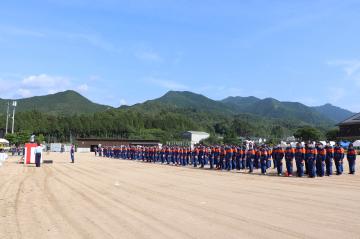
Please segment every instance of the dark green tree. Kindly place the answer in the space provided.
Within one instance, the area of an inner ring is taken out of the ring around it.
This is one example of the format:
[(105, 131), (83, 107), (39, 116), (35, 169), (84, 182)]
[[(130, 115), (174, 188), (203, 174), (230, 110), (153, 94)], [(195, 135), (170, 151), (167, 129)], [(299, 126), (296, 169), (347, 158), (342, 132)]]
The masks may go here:
[(327, 140), (336, 141), (340, 131), (338, 130), (340, 129), (336, 128), (334, 129), (328, 130), (325, 134)]
[(304, 127), (297, 129), (295, 133), (294, 132), (294, 136), (298, 139), (302, 141), (306, 141), (313, 140), (318, 141), (322, 137), (321, 133), (318, 129), (308, 126), (304, 126)]

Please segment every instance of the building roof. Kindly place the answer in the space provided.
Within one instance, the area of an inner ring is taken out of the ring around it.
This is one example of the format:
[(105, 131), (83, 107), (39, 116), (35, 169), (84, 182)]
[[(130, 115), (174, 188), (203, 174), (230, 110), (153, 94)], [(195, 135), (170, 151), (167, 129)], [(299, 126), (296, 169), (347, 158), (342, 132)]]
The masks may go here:
[(200, 135), (209, 135), (209, 133), (198, 131), (186, 131), (186, 133), (188, 133)]
[(360, 113), (358, 113), (338, 124), (339, 126), (346, 125), (360, 124)]

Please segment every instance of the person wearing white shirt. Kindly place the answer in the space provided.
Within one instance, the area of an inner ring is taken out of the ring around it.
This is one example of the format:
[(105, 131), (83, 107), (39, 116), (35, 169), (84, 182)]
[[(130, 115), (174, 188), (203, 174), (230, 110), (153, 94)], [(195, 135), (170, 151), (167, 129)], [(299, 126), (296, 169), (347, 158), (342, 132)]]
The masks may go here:
[(38, 143), (36, 148), (35, 149), (35, 161), (36, 167), (40, 167), (41, 161), (42, 149), (43, 151), (42, 145), (41, 147), (40, 143)]
[(0, 151), (0, 168), (2, 165), (4, 161), (5, 163), (5, 161), (8, 157), (7, 153), (4, 152), (2, 148)]

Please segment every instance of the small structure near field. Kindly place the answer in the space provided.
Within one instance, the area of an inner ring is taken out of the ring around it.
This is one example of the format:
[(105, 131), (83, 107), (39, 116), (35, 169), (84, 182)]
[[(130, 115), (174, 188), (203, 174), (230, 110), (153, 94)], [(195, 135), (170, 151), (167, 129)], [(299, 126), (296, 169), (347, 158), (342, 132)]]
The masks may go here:
[(191, 142), (191, 146), (193, 147), (193, 145), (197, 144), (202, 140), (206, 139), (210, 137), (210, 134), (205, 132), (197, 131), (188, 131), (183, 133), (183, 137)]
[(338, 124), (340, 131), (338, 136), (342, 139), (347, 139), (351, 141), (356, 140), (360, 138), (360, 113), (358, 113), (351, 117)]

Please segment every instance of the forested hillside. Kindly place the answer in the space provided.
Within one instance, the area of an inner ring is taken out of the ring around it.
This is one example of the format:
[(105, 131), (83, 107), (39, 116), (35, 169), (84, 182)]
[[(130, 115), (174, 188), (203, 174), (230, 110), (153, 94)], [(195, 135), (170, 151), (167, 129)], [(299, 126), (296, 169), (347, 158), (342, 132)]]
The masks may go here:
[[(334, 121), (312, 108), (299, 103), (289, 102), (282, 102), (269, 98), (263, 100), (253, 97), (231, 97), (218, 102), (204, 96), (190, 92), (177, 92), (171, 91), (159, 98), (131, 106), (124, 106), (117, 109), (93, 103), (75, 92), (69, 91), (53, 95), (30, 98), (31, 104), (24, 100), (19, 100), (19, 111), (16, 116), (15, 127), (17, 132), (24, 131), (39, 134), (43, 134), (48, 141), (68, 141), (72, 138), (83, 137), (96, 137), (146, 139), (158, 139), (164, 142), (181, 138), (182, 132), (189, 130), (201, 130), (209, 132), (211, 135), (222, 136), (226, 139), (234, 139), (238, 137), (264, 137), (270, 139), (281, 139), (292, 135), (297, 128), (304, 126), (313, 126), (317, 128), (323, 133), (334, 127)], [(0, 119), (0, 128), (5, 128), (5, 114), (1, 114)], [(32, 103), (35, 107), (30, 107)], [(2, 107), (2, 112), (6, 111)]]
[[(70, 91), (60, 92), (55, 94), (51, 94), (43, 96), (38, 96), (27, 98), (17, 99), (17, 106), (16, 111), (18, 112), (37, 111), (55, 115), (60, 114), (69, 115), (77, 113), (91, 113), (104, 111), (111, 107), (94, 103), (89, 100), (78, 93), (74, 91), (68, 90)], [(14, 99), (0, 99), (0, 112), (6, 112), (7, 102), (11, 103)]]

